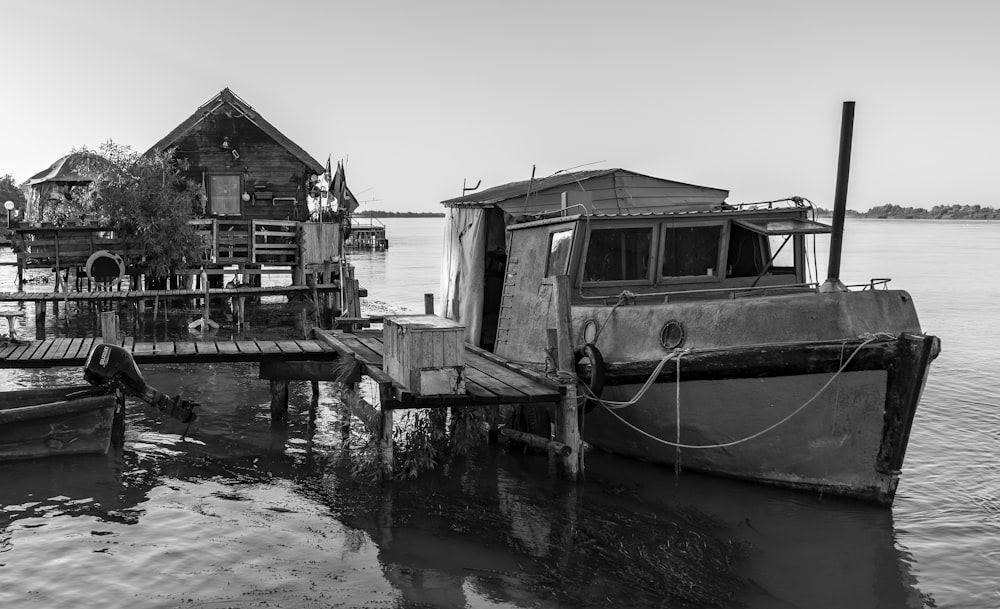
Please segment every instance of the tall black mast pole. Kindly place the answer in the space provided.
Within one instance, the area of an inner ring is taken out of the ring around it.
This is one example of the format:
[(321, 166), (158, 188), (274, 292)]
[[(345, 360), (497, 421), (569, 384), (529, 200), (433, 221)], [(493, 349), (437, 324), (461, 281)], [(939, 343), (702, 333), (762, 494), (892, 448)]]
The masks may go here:
[(829, 255), (828, 278), (819, 290), (823, 292), (847, 291), (840, 279), (841, 258), (850, 166), (855, 105), (855, 101), (844, 101), (843, 106), (841, 132), (834, 204), (832, 230)]

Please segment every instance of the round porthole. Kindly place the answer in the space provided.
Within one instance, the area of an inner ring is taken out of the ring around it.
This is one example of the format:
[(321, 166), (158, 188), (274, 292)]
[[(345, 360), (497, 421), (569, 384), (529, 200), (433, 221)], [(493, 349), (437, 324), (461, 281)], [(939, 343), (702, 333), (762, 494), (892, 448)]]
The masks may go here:
[(590, 319), (585, 322), (583, 329), (584, 342), (588, 344), (593, 344), (597, 337), (598, 331), (598, 325), (595, 319)]
[(683, 326), (677, 320), (669, 320), (662, 328), (660, 332), (660, 340), (661, 344), (665, 349), (670, 350), (678, 348), (683, 344), (686, 337), (686, 333)]

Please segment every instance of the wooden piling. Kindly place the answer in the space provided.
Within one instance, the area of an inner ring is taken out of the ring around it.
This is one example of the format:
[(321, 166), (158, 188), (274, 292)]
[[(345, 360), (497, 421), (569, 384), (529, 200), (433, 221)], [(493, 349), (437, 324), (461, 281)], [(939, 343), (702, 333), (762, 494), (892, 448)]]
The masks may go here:
[(573, 449), (570, 455), (563, 458), (566, 476), (573, 481), (583, 474), (582, 442), (579, 429), (575, 359), (572, 345), (569, 277), (565, 275), (553, 277), (553, 294), (555, 305), (557, 344), (557, 370), (564, 373), (571, 372), (573, 378), (566, 380), (565, 393), (557, 409), (556, 426), (556, 439)]
[(281, 379), (272, 379), (269, 381), (271, 398), (270, 409), (272, 423), (283, 421), (287, 421), (288, 400), (289, 390), (289, 381)]
[(382, 469), (384, 475), (391, 476), (393, 472), (393, 410), (386, 407), (392, 396), (392, 386), (388, 383), (380, 383), (379, 386), (381, 419), (379, 430), (379, 441)]
[(118, 344), (119, 340), (119, 316), (113, 311), (105, 311), (100, 314), (102, 342), (109, 344)]

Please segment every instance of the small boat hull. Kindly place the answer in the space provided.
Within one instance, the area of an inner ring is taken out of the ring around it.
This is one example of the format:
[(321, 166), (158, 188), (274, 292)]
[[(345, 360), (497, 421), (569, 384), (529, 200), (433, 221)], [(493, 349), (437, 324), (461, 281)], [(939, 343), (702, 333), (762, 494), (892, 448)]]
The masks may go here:
[(0, 461), (27, 459), (63, 455), (95, 453), (104, 454), (108, 452), (116, 424), (117, 400), (114, 394), (66, 399), (76, 392), (93, 388), (86, 386), (0, 392)]
[[(913, 418), (929, 365), (940, 347), (936, 337), (906, 335), (897, 339), (837, 346), (828, 344), (762, 347), (681, 356), (679, 393), (675, 360), (667, 363), (657, 381), (637, 404), (612, 411), (599, 406), (585, 417), (584, 438), (589, 443), (604, 450), (650, 462), (680, 466), (687, 471), (696, 471), (822, 493), (859, 498), (889, 505), (894, 496)], [(608, 364), (608, 383), (602, 398), (625, 402), (637, 394), (646, 375), (634, 364), (619, 366)]]

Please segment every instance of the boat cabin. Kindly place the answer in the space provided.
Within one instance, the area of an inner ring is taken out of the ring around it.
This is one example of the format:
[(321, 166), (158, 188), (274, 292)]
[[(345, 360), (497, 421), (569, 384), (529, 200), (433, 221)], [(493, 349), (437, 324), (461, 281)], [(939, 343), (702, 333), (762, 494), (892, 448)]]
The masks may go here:
[(443, 284), (445, 315), (466, 324), (468, 340), (490, 349), (511, 324), (528, 322), (517, 317), (549, 308), (548, 295), (541, 287), (546, 277), (569, 275), (574, 305), (612, 306), (620, 299), (663, 302), (682, 300), (736, 298), (766, 291), (771, 294), (815, 290), (816, 276), (807, 269), (805, 235), (829, 232), (830, 228), (809, 219), (812, 208), (799, 198), (784, 202), (733, 206), (725, 202), (728, 191), (670, 181), (618, 169), (574, 173), (555, 182), (538, 181), (543, 189), (537, 193), (528, 183), (519, 183), (444, 202), (448, 206)]

